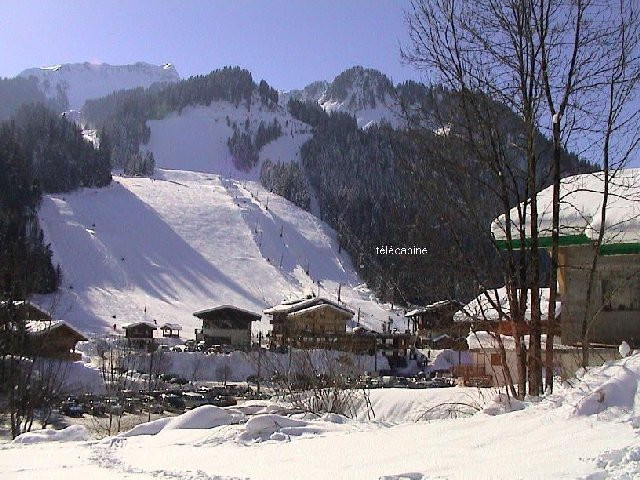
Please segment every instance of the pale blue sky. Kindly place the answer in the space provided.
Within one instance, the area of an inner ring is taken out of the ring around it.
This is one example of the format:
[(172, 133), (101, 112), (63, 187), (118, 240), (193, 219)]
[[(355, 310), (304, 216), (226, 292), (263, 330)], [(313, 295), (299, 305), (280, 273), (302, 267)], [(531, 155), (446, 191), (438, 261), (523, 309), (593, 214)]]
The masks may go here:
[(420, 79), (422, 75), (400, 61), (399, 44), (408, 42), (403, 11), (409, 7), (409, 0), (268, 0), (258, 1), (144, 0), (126, 1), (3, 0), (0, 21), (0, 76), (14, 76), (29, 67), (71, 62), (100, 61), (112, 64), (124, 64), (142, 61), (156, 64), (173, 63), (182, 77), (205, 73), (226, 65), (239, 65), (250, 70), (256, 80), (264, 79), (278, 89), (300, 88), (315, 80), (331, 80), (340, 72), (354, 65), (377, 68), (391, 77), (395, 83), (409, 78)]

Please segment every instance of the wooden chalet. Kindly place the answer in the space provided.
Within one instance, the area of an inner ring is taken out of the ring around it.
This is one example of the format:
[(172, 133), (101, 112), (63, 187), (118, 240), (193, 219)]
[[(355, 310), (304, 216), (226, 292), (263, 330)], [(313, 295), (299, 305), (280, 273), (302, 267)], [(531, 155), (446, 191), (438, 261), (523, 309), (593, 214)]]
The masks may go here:
[(75, 351), (77, 342), (88, 340), (85, 336), (66, 322), (61, 320), (37, 320), (27, 322), (26, 328), (28, 339), (27, 343), (31, 354), (36, 357), (44, 357), (76, 361), (81, 359), (81, 354)]
[(434, 339), (444, 335), (455, 338), (459, 337), (461, 333), (458, 324), (454, 323), (453, 318), (454, 314), (464, 306), (460, 302), (453, 300), (442, 300), (423, 307), (412, 310), (404, 314), (407, 321), (407, 331), (413, 334), (416, 338), (416, 347), (420, 348), (429, 347), (435, 348)]
[(273, 329), (271, 335), (271, 346), (275, 348), (293, 346), (299, 348), (326, 348), (344, 350), (349, 346), (349, 338), (347, 334), (347, 323), (354, 315), (353, 311), (342, 305), (322, 297), (313, 297), (286, 302), (264, 310), (264, 313), (272, 317), (271, 322)]
[(407, 361), (414, 348), (415, 336), (408, 332), (391, 332), (387, 331), (382, 333), (376, 333), (376, 350), (382, 352), (387, 358), (391, 368), (404, 367), (407, 365)]
[(225, 345), (240, 349), (248, 349), (251, 345), (251, 322), (261, 320), (261, 315), (230, 305), (224, 305), (196, 312), (193, 315), (202, 320), (203, 324), (202, 329), (196, 331), (196, 341), (204, 341), (207, 347), (214, 345)]
[(180, 331), (182, 330), (182, 326), (178, 324), (172, 323), (166, 323), (161, 325), (160, 329), (164, 338), (180, 338)]
[(129, 346), (133, 348), (151, 350), (155, 347), (154, 338), (154, 331), (158, 329), (154, 323), (143, 321), (137, 322), (123, 324), (122, 327), (125, 331), (125, 337)]
[(2, 336), (0, 343), (6, 345), (7, 349), (14, 350), (32, 357), (39, 357), (52, 358), (75, 361), (81, 359), (81, 354), (74, 351), (78, 341), (88, 341), (85, 336), (65, 321), (52, 319), (50, 314), (39, 307), (27, 301), (2, 301), (0, 305), (0, 321)]

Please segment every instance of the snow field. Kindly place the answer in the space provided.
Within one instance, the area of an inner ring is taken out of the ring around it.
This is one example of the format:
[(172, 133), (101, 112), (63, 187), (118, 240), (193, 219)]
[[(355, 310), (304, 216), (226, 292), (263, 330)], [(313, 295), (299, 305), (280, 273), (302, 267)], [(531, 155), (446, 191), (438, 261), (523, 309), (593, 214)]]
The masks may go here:
[[(287, 296), (299, 296), (317, 287), (313, 281), (320, 280), (322, 295), (337, 296), (338, 284), (342, 283), (342, 300), (355, 311), (360, 307), (364, 324), (376, 329), (391, 313), (362, 288), (347, 255), (338, 253), (334, 232), (312, 215), (250, 182), (244, 187), (238, 182), (223, 180), (217, 175), (183, 171), (159, 170), (154, 179), (115, 177), (113, 185), (102, 189), (84, 189), (72, 193), (44, 197), (39, 216), (46, 237), (54, 253), (54, 263), (61, 263), (63, 275), (62, 287), (56, 296), (39, 297), (35, 300), (46, 308), (54, 307), (54, 317), (65, 319), (85, 333), (109, 331), (123, 323), (142, 320), (181, 323), (185, 337), (192, 337), (195, 328), (201, 328), (201, 321), (191, 315), (194, 311), (222, 304), (230, 304), (259, 313), (268, 306), (279, 303)], [(268, 320), (264, 318), (254, 328), (265, 331), (268, 327)], [(282, 267), (271, 257), (285, 251)], [(304, 275), (305, 259), (310, 264), (312, 279)], [(258, 194), (259, 201), (250, 198), (252, 189)], [(278, 236), (284, 224), (284, 237)], [(269, 198), (268, 211), (263, 204)]]
[[(299, 160), (299, 148), (311, 137), (310, 126), (295, 119), (284, 108), (279, 106), (273, 111), (262, 106), (256, 94), (252, 100), (252, 106), (249, 110), (244, 102), (237, 106), (225, 101), (216, 101), (207, 106), (188, 107), (180, 113), (176, 112), (161, 120), (151, 120), (147, 122), (151, 132), (150, 142), (141, 149), (153, 152), (157, 167), (168, 169), (185, 170), (218, 174), (227, 178), (259, 180), (262, 163), (267, 159), (276, 162), (286, 163)], [(258, 164), (248, 172), (238, 171), (234, 165), (226, 142), (233, 134), (232, 126), (235, 122), (241, 132), (245, 132), (245, 121), (249, 122), (248, 132), (254, 135), (261, 121), (268, 125), (275, 119), (280, 123), (283, 135), (265, 146), (260, 151)]]

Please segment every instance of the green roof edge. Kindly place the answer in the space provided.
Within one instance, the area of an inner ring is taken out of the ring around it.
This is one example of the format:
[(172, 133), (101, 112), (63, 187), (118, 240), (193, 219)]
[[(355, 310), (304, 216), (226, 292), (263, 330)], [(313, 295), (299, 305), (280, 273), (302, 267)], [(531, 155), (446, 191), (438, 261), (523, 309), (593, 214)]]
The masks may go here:
[[(640, 254), (640, 243), (636, 242), (630, 243), (620, 243), (606, 244), (601, 246), (600, 251), (601, 255), (613, 255)], [(578, 235), (559, 236), (559, 246), (571, 246), (591, 244), (593, 243), (585, 234)], [(546, 248), (551, 247), (552, 241), (552, 237), (538, 237), (538, 244), (539, 248)], [(509, 245), (508, 240), (496, 240), (496, 244), (499, 250), (507, 250)], [(523, 247), (520, 238), (511, 242), (512, 248), (517, 249)], [(531, 238), (526, 238), (525, 243), (528, 248), (531, 244)]]

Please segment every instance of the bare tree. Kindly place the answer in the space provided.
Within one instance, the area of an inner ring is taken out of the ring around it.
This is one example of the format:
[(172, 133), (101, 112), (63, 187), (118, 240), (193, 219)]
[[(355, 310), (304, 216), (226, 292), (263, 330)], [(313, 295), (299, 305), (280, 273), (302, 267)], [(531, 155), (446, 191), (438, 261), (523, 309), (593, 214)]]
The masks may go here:
[[(584, 131), (601, 136), (602, 155), (588, 156), (603, 167), (607, 180), (612, 135), (638, 126), (629, 105), (636, 91), (637, 75), (637, 14), (632, 2), (621, 0), (607, 2), (546, 0), (483, 0), (474, 2), (450, 0), (415, 0), (407, 17), (412, 46), (403, 50), (405, 60), (426, 71), (456, 93), (458, 101), (443, 111), (428, 112), (430, 118), (417, 124), (422, 131), (425, 125), (453, 125), (447, 146), (457, 145), (457, 172), (450, 169), (452, 155), (445, 155), (433, 148), (430, 153), (447, 160), (446, 188), (457, 195), (467, 221), (486, 218), (470, 212), (479, 207), (494, 213), (505, 212), (502, 223), (506, 240), (501, 246), (500, 267), (509, 298), (509, 308), (518, 358), (518, 396), (523, 396), (528, 369), (529, 394), (536, 395), (542, 390), (541, 319), (539, 292), (543, 282), (539, 251), (541, 237), (551, 237), (551, 299), (548, 316), (551, 327), (555, 318), (556, 274), (558, 265), (560, 178), (564, 174), (562, 162), (567, 146), (587, 151), (575, 137), (584, 138)], [(550, 183), (554, 186), (554, 193), (551, 231), (539, 231), (537, 190)], [(553, 328), (547, 328), (546, 382), (550, 389), (553, 378)], [(531, 292), (530, 344), (523, 346), (524, 313), (527, 308), (527, 290)], [(631, 141), (620, 155), (619, 166), (635, 149), (638, 141)], [(515, 138), (506, 133), (509, 119), (518, 123)], [(441, 219), (453, 226), (451, 234), (456, 239), (455, 225), (447, 211)], [(470, 182), (454, 181), (461, 173), (474, 176)], [(553, 147), (549, 149), (542, 133), (550, 133)], [(588, 348), (588, 329), (584, 327), (583, 344)], [(474, 276), (481, 285), (486, 274), (479, 272)], [(460, 238), (454, 241), (464, 249), (469, 245)], [(602, 211), (604, 227), (606, 199)], [(596, 270), (597, 262), (594, 258), (592, 272)]]
[(294, 409), (315, 414), (334, 413), (352, 417), (364, 410), (369, 418), (373, 418), (375, 414), (372, 407), (368, 388), (362, 383), (357, 382), (357, 378), (365, 371), (363, 362), (365, 358), (346, 352), (342, 353), (324, 350), (293, 350), (289, 361), (284, 362), (282, 357), (272, 355), (266, 360), (272, 364), (267, 369), (274, 372), (271, 378), (275, 388)]

